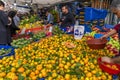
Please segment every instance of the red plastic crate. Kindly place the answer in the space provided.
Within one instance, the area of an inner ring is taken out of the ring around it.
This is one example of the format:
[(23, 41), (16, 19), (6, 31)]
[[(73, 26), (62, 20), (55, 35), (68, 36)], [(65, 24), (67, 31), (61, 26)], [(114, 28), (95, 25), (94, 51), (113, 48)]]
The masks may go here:
[[(100, 68), (104, 71), (112, 75), (117, 74), (119, 74), (120, 72), (120, 65), (117, 64), (107, 63), (101, 61), (101, 58), (98, 58), (98, 63)], [(116, 65), (119, 70), (115, 70), (106, 66), (106, 64), (112, 65)]]

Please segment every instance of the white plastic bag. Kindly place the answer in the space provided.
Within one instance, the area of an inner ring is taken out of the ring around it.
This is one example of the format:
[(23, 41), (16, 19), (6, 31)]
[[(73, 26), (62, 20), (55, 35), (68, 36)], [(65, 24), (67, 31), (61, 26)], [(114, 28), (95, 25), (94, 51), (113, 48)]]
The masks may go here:
[(23, 28), (20, 33), (21, 34), (25, 34), (26, 28)]

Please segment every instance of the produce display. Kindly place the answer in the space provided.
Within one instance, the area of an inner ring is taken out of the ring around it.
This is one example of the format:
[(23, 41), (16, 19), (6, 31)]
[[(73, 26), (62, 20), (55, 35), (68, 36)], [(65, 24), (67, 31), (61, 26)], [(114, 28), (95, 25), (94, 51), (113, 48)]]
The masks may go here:
[(7, 54), (11, 52), (11, 49), (7, 49), (1, 48), (0, 51), (0, 56)]
[(21, 38), (19, 39), (13, 40), (12, 45), (13, 47), (20, 48), (24, 48), (22, 47), (26, 46), (32, 42), (34, 42), (40, 40), (40, 39), (45, 37), (47, 35), (43, 32), (38, 32), (40, 33), (34, 34), (31, 33), (29, 38), (26, 39), (26, 36), (25, 38)]
[(32, 39), (30, 37), (29, 39), (21, 38), (22, 39), (13, 40), (13, 42), (11, 43), (13, 47), (17, 48), (21, 48), (31, 43), (32, 41)]
[(88, 33), (83, 36), (89, 36), (94, 37), (94, 35), (98, 32), (95, 31), (90, 32), (92, 33)]
[[(98, 57), (107, 56), (111, 57), (115, 55), (111, 52), (105, 49), (99, 50), (93, 50), (88, 47), (86, 43), (87, 36), (80, 40), (75, 40), (73, 36), (67, 35), (55, 35), (55, 36), (43, 39), (42, 41), (35, 43), (30, 44), (27, 46), (20, 49), (16, 49), (15, 52), (15, 58), (12, 57), (14, 56), (8, 57), (4, 57), (4, 58), (0, 60), (0, 80), (4, 79), (17, 80), (36, 80), (41, 78), (45, 78), (45, 80), (112, 80), (112, 76), (107, 73), (102, 71), (99, 67), (97, 60)], [(75, 45), (75, 47), (71, 48), (69, 48), (63, 44), (65, 42), (69, 42)]]
[(108, 50), (109, 50), (117, 54), (118, 54), (120, 49), (120, 45), (118, 40), (113, 40), (115, 39), (111, 38), (110, 41), (109, 41), (107, 46), (106, 46)]
[(38, 21), (34, 23), (29, 23), (25, 22), (27, 23), (23, 25), (22, 23), (19, 27), (19, 28), (23, 29), (24, 28), (29, 29), (38, 27), (42, 27), (43, 26), (40, 21)]
[(60, 29), (59, 26), (54, 26), (53, 29), (53, 33), (52, 31), (53, 35), (55, 35), (64, 34), (65, 32)]
[(45, 37), (46, 36), (45, 32), (40, 32), (36, 34), (33, 34), (32, 39), (34, 41), (40, 40), (40, 39)]
[(118, 34), (114, 34), (112, 37), (114, 40), (118, 40)]
[(23, 19), (20, 23), (20, 26), (18, 26), (22, 29), (23, 28), (29, 29), (42, 26), (42, 21), (37, 21), (39, 20), (37, 16), (35, 15), (33, 16), (31, 16), (28, 18)]

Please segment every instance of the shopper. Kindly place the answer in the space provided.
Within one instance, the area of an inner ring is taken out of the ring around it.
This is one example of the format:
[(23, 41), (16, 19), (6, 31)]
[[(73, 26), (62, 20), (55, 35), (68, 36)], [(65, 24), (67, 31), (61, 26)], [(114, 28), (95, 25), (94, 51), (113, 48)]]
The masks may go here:
[(54, 18), (52, 14), (51, 14), (49, 10), (47, 10), (46, 13), (47, 21), (46, 19), (46, 24), (54, 24)]
[(16, 26), (18, 27), (20, 23), (20, 18), (18, 16), (18, 12), (16, 10), (16, 14), (14, 18), (13, 19)]
[(75, 19), (72, 13), (69, 12), (69, 8), (67, 6), (63, 6), (62, 9), (62, 16), (60, 24), (61, 29), (65, 29), (66, 31), (66, 28), (73, 26), (75, 23)]
[(11, 42), (11, 38), (9, 36), (8, 32), (7, 25), (10, 25), (11, 21), (10, 17), (9, 19), (6, 13), (5, 15), (4, 8), (5, 5), (4, 2), (0, 1), (0, 45), (6, 45), (10, 43)]
[[(106, 38), (116, 33), (118, 33), (119, 37), (119, 43), (120, 41), (120, 24), (118, 24), (113, 28), (115, 29), (111, 30), (108, 34), (106, 34), (102, 37), (101, 38), (101, 39)], [(120, 56), (119, 56), (112, 58), (106, 57), (102, 57), (102, 61), (110, 63), (120, 63)], [(113, 13), (117, 15), (118, 18), (120, 18), (120, 1), (117, 1), (116, 4), (112, 5), (112, 9)], [(115, 3), (114, 1), (113, 3)], [(119, 53), (120, 55), (120, 52)]]
[(14, 19), (15, 15), (16, 17), (17, 11), (10, 11), (8, 14), (8, 16), (12, 19), (12, 23), (13, 24), (9, 25), (11, 34), (11, 36), (16, 35), (16, 31), (21, 29), (19, 28), (18, 27), (15, 23)]

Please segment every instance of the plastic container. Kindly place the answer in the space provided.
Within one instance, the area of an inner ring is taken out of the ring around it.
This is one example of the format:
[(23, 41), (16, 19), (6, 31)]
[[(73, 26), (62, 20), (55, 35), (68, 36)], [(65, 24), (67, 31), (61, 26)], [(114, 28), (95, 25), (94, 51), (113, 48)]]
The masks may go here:
[(112, 80), (118, 80), (119, 80), (119, 79), (118, 75), (112, 75), (112, 79), (113, 78)]
[(45, 80), (45, 78), (41, 78), (38, 80)]
[[(100, 38), (105, 34), (98, 34), (98, 33), (94, 35), (94, 38), (99, 39)], [(107, 39), (109, 42), (110, 38), (110, 37), (108, 37)]]
[(108, 64), (111, 65), (116, 65), (119, 70), (115, 70), (106, 66), (106, 64), (107, 64), (109, 63), (105, 63), (101, 61), (101, 58), (98, 58), (98, 63), (100, 68), (104, 71), (112, 75), (116, 75), (120, 73), (120, 65), (116, 64)]
[(89, 48), (94, 49), (102, 49), (106, 46), (107, 40), (105, 38), (104, 40), (92, 38), (92, 39), (86, 41), (86, 42), (89, 47)]
[(14, 53), (14, 48), (10, 46), (0, 45), (0, 50), (2, 48), (6, 49), (10, 49), (11, 47), (11, 52), (7, 54), (5, 54), (1, 56), (0, 57), (1, 60), (3, 57), (14, 55), (15, 51)]
[(76, 21), (76, 23), (74, 27), (74, 39), (77, 39), (78, 40), (82, 38), (84, 34), (84, 30), (85, 30), (83, 25), (78, 25), (78, 21)]

